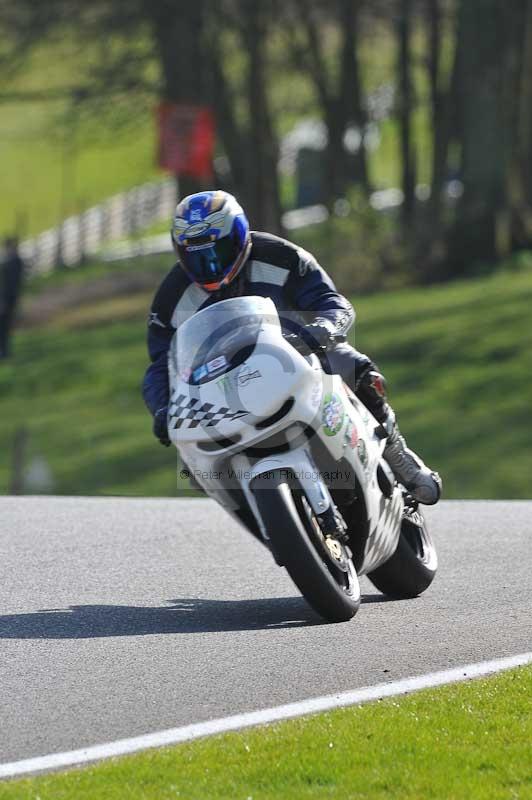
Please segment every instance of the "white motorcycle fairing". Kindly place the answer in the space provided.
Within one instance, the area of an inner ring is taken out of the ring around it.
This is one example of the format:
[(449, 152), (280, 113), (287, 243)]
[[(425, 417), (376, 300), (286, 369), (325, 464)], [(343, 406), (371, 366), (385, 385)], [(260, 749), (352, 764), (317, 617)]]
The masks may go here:
[(283, 469), (295, 479), (317, 518), (338, 507), (346, 520), (353, 558), (358, 575), (374, 570), (395, 552), (400, 534), (403, 511), (403, 494), (382, 456), (384, 447), (382, 430), (373, 416), (345, 387), (340, 376), (325, 374), (316, 355), (302, 356), (283, 337), (277, 309), (268, 297), (240, 297), (218, 302), (196, 313), (176, 331), (169, 354), (169, 374), (171, 394), (168, 417), (169, 435), (194, 478), (204, 491), (241, 522), (252, 517), (266, 543), (269, 537), (253, 496), (252, 483), (257, 476)]

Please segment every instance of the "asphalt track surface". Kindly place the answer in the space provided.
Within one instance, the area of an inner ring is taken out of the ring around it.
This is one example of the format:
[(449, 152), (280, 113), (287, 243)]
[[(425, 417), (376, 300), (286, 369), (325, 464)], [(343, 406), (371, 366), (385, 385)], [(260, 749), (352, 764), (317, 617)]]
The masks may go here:
[(532, 502), (443, 502), (426, 512), (438, 546), (440, 570), (434, 583), (423, 597), (406, 601), (388, 601), (363, 578), (363, 606), (352, 622), (334, 625), (322, 624), (266, 550), (208, 500), (45, 498), (0, 498), (0, 763), (63, 751), (360, 687), (528, 651), (532, 642), (531, 553), (530, 538)]

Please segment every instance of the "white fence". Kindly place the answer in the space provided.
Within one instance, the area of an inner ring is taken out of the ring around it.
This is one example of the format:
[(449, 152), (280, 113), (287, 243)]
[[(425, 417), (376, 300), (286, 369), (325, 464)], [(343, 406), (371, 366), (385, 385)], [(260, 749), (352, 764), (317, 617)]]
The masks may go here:
[(130, 236), (156, 222), (166, 219), (169, 223), (175, 209), (177, 188), (175, 179), (170, 178), (162, 181), (148, 183), (111, 197), (104, 202), (87, 210), (80, 215), (67, 218), (60, 226), (49, 230), (21, 243), (20, 254), (29, 265), (32, 274), (43, 274), (51, 271), (57, 266), (74, 266), (81, 263), (86, 257), (98, 253), (104, 243), (118, 240)]

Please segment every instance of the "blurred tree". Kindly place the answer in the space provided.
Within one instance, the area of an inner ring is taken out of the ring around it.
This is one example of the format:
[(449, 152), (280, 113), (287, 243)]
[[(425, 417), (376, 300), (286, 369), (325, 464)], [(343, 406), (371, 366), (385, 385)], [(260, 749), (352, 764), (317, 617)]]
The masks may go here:
[[(454, 86), (451, 78), (449, 86), (445, 86), (445, 79), (442, 66), (443, 10), (441, 0), (427, 0), (426, 11), (426, 20), (428, 31), (428, 66), (430, 85), (431, 119), (433, 134), (432, 168), (430, 202), (430, 227), (433, 236), (437, 234), (441, 211), (442, 195), (445, 180), (447, 176), (447, 163), (450, 132), (451, 99), (454, 92)], [(451, 75), (455, 75), (454, 68)]]
[[(321, 0), (293, 0), (285, 3), (289, 47), (295, 66), (312, 80), (327, 130), (325, 202), (331, 206), (337, 198), (344, 196), (349, 183), (360, 182), (365, 189), (369, 190), (368, 172), (364, 137), (367, 115), (364, 108), (358, 56), (359, 21), (361, 0), (335, 0), (328, 2)], [(350, 125), (357, 126), (361, 135), (360, 147), (352, 165), (344, 141), (346, 133)], [(325, 49), (326, 29), (334, 27), (339, 41), (336, 61), (331, 64)]]
[(454, 102), (456, 95), (457, 85), (456, 27), (453, 23), (448, 34), (454, 52), (453, 63), (450, 73), (446, 75), (442, 66), (444, 11), (442, 0), (428, 0), (427, 5), (428, 39), (428, 64), (430, 84), (431, 118), (433, 135), (431, 188), (429, 206), (429, 231), (434, 238), (438, 238), (441, 231), (441, 216), (444, 184), (448, 174), (448, 157), (452, 123)]
[(3, 35), (0, 41), (0, 68), (5, 80), (19, 69), (28, 53), (39, 39), (48, 34), (62, 16), (61, 12), (62, 0), (50, 0), (46, 3), (33, 3), (29, 0), (24, 0), (14, 3), (9, 0), (0, 0), (0, 29)]
[[(150, 20), (163, 78), (162, 97), (177, 103), (211, 104), (215, 112), (221, 141), (231, 168), (231, 186), (245, 205), (253, 225), (277, 232), (281, 231), (281, 213), (277, 172), (278, 148), (270, 113), (267, 88), (268, 78), (265, 53), (272, 3), (261, 0), (252, 3), (245, 0), (199, 0), (192, 4), (171, 0), (143, 0), (143, 14)], [(224, 51), (221, 43), (227, 30), (237, 32), (239, 45), (245, 55), (246, 73), (244, 90), (248, 112), (244, 121), (239, 120), (236, 108), (237, 88), (233, 85), (224, 64)], [(181, 176), (179, 181), (181, 196), (200, 189), (196, 181)]]
[[(130, 118), (136, 114), (136, 100), (140, 92), (155, 94), (161, 99), (187, 104), (212, 105), (216, 114), (221, 143), (231, 167), (233, 189), (249, 207), (254, 226), (281, 231), (281, 215), (277, 174), (277, 143), (268, 103), (268, 73), (265, 52), (268, 28), (272, 25), (271, 3), (266, 0), (197, 0), (193, 3), (173, 0), (95, 0), (89, 5), (81, 0), (50, 0), (46, 8), (33, 0), (19, 0), (15, 11), (8, 0), (0, 0), (0, 29), (8, 46), (0, 56), (12, 65), (20, 47), (26, 53), (53, 31), (66, 31), (83, 42), (101, 44), (101, 58), (76, 76), (82, 87), (85, 100), (99, 108), (120, 96), (124, 104), (129, 100)], [(240, 102), (239, 87), (226, 68), (222, 40), (226, 29), (236, 30), (245, 62), (246, 80), (244, 94), (248, 112), (243, 122), (235, 107)], [(180, 193), (187, 193), (201, 188), (196, 180), (181, 177)], [(65, 86), (65, 97), (81, 87)], [(153, 64), (158, 66), (159, 79), (154, 79)]]
[(396, 22), (398, 42), (398, 61), (397, 66), (399, 91), (398, 108), (400, 131), (400, 141), (402, 176), (403, 203), (401, 208), (403, 224), (407, 230), (412, 223), (415, 210), (416, 168), (416, 160), (415, 143), (412, 131), (412, 118), (414, 103), (414, 92), (411, 73), (411, 54), (412, 0), (399, 0), (399, 12)]
[(274, 232), (281, 232), (281, 209), (277, 168), (279, 153), (279, 148), (271, 116), (268, 95), (267, 59), (266, 52), (267, 36), (272, 7), (267, 0), (258, 1), (240, 0), (240, 10), (243, 21), (241, 28), (242, 41), (248, 56), (247, 83), (247, 94), (249, 114), (248, 175), (250, 191), (250, 219), (260, 221), (261, 227)]
[[(162, 99), (179, 104), (201, 105), (206, 102), (207, 92), (207, 61), (197, 55), (203, 51), (202, 42), (206, 7), (205, 0), (197, 0), (193, 3), (179, 3), (179, 14), (175, 0), (142, 0), (137, 12), (140, 22), (144, 16), (149, 21), (153, 35), (155, 50), (160, 65), (161, 79), (161, 87), (160, 92)], [(203, 187), (198, 179), (183, 174), (179, 179), (179, 191), (182, 196), (199, 190)], [(193, 79), (189, 76), (193, 64)]]
[[(230, 164), (233, 187), (246, 207), (252, 226), (282, 234), (280, 191), (278, 173), (279, 145), (271, 108), (269, 93), (272, 78), (268, 50), (269, 35), (273, 28), (275, 17), (272, 13), (276, 4), (270, 0), (209, 0), (212, 6), (216, 3), (217, 13), (208, 16), (204, 51), (211, 75), (210, 100), (215, 110), (224, 150)], [(243, 63), (243, 69), (236, 74), (229, 69), (232, 59), (227, 57), (231, 47), (237, 47)]]
[[(458, 207), (451, 242), (451, 271), (461, 273), (477, 262), (492, 263), (508, 255), (516, 243), (516, 232), (523, 234), (523, 208), (516, 204), (516, 182), (515, 155), (521, 125), (526, 129), (528, 109), (522, 108), (523, 75), (521, 67), (525, 56), (525, 35), (529, 0), (513, 0), (512, 4), (499, 0), (460, 0), (458, 23), (458, 81), (459, 143), (461, 151), (461, 174), (465, 190)], [(521, 202), (525, 201), (524, 188), (517, 191)]]
[[(126, 109), (130, 122), (156, 98), (211, 106), (215, 110), (221, 157), (217, 179), (240, 197), (255, 227), (281, 231), (278, 170), (279, 133), (294, 114), (279, 105), (289, 96), (290, 70), (298, 75), (297, 85), (309, 90), (308, 112), (322, 116), (329, 138), (324, 156), (325, 200), (331, 208), (355, 181), (370, 195), (365, 138), (355, 156), (345, 148), (346, 133), (353, 126), (364, 134), (372, 102), (383, 87), (392, 96), (378, 120), (386, 120), (385, 146), (374, 158), (388, 158), (396, 143), (404, 201), (394, 229), (392, 263), (415, 264), (417, 279), (428, 280), (466, 273), (477, 263), (491, 263), (532, 242), (532, 0), (333, 0), (145, 0), (47, 0), (46, 4), (28, 0), (0, 0), (0, 65), (4, 72), (4, 88), (29, 51), (47, 37), (67, 36), (98, 51), (98, 58), (86, 59), (76, 75), (65, 76), (64, 97), (83, 97), (83, 106), (101, 114)], [(416, 198), (416, 180), (422, 148), (417, 133), (423, 132), (423, 147), (431, 147), (431, 192), (426, 202)], [(368, 52), (367, 31), (382, 48), (384, 68)], [(39, 94), (56, 98), (62, 88), (53, 86)], [(199, 188), (182, 179), (181, 192)], [(377, 87), (367, 65), (380, 75)], [(362, 75), (373, 92), (367, 97)]]
[[(422, 210), (418, 208), (415, 250), (413, 261), (417, 277), (423, 281), (439, 278), (446, 272), (447, 241), (449, 217), (446, 188), (454, 169), (450, 161), (450, 144), (457, 127), (456, 102), (459, 76), (458, 67), (459, 63), (454, 0), (428, 0), (422, 9), (426, 38), (426, 65), (429, 79), (430, 115), (432, 147), (430, 193), (427, 201)], [(445, 46), (448, 52), (447, 59), (449, 63), (445, 68), (443, 54)]]
[(514, 22), (517, 27), (515, 37), (520, 46), (516, 51), (512, 74), (512, 97), (516, 99), (511, 107), (514, 113), (511, 123), (514, 136), (513, 140), (510, 167), (510, 197), (515, 212), (513, 234), (515, 245), (519, 247), (530, 246), (532, 242), (532, 0), (524, 0), (521, 4), (521, 14), (514, 17)]

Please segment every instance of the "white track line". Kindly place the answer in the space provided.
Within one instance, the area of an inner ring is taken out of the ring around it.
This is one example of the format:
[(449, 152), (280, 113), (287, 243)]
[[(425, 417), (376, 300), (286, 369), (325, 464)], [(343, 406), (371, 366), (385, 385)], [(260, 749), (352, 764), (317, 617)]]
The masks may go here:
[(0, 765), (0, 778), (7, 778), (32, 773), (84, 764), (102, 759), (130, 754), (145, 749), (170, 745), (203, 737), (318, 712), (408, 693), (414, 691), (483, 676), (532, 663), (532, 651), (520, 655), (487, 661), (368, 687), (333, 695), (319, 697), (266, 709), (231, 716), (102, 744), (81, 749), (27, 759)]

